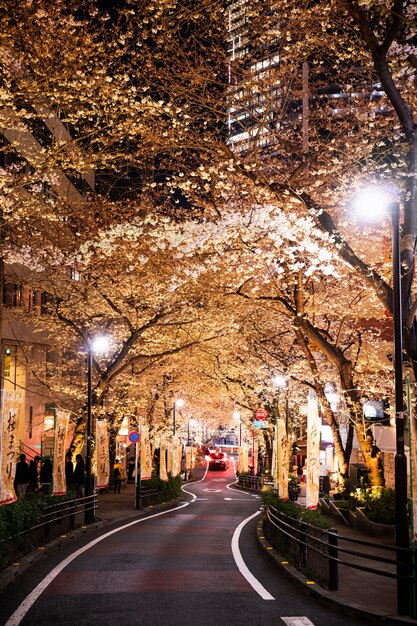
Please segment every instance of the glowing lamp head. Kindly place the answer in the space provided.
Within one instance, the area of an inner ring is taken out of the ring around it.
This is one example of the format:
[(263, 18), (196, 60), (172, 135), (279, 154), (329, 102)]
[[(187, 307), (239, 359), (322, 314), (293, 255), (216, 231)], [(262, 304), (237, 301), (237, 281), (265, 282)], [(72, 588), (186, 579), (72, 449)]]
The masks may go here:
[(182, 399), (180, 398), (175, 400), (175, 404), (176, 408), (180, 408), (184, 407), (185, 403), (186, 402)]
[(91, 342), (91, 350), (95, 353), (104, 353), (109, 349), (110, 343), (109, 337), (108, 337), (104, 335), (100, 335), (93, 338)]
[(272, 382), (275, 387), (280, 388), (284, 388), (288, 385), (288, 380), (285, 376), (281, 375), (277, 375), (272, 378)]
[(380, 188), (374, 187), (369, 187), (357, 193), (354, 198), (352, 204), (355, 213), (359, 216), (362, 221), (374, 222), (384, 217), (389, 206), (392, 201), (390, 196), (387, 192)]

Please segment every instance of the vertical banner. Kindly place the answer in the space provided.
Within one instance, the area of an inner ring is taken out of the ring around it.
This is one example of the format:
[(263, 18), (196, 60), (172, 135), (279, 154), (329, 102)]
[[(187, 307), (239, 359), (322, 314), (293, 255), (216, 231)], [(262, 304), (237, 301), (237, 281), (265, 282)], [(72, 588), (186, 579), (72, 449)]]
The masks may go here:
[(248, 448), (247, 444), (244, 444), (240, 446), (239, 451), (239, 463), (238, 468), (239, 474), (248, 473), (249, 471), (249, 461)]
[(1, 469), (0, 492), (0, 505), (11, 503), (16, 500), (16, 494), (14, 488), (14, 480), (16, 464), (18, 459), (18, 437), (17, 435), (23, 397), (22, 392), (16, 391), (9, 391), (3, 390), (2, 395), (2, 407), (1, 416), (2, 420), (0, 432), (0, 453)]
[(167, 464), (166, 460), (167, 450), (166, 439), (166, 435), (162, 433), (160, 440), (160, 469), (159, 476), (162, 481), (168, 482)]
[(277, 417), (277, 436), (276, 463), (277, 485), (278, 494), (281, 499), (288, 500), (289, 496), (288, 491), (289, 469), (289, 440), (287, 432), (287, 422), (285, 417)]
[(319, 416), (317, 397), (315, 392), (310, 391), (308, 397), (307, 430), (307, 474), (306, 479), (307, 483), (306, 498), (306, 507), (310, 509), (317, 508), (319, 496), (319, 480), (320, 458), (320, 436), (321, 420)]
[(167, 447), (167, 452), (166, 456), (167, 462), (167, 474), (172, 474), (172, 470), (173, 458), (172, 459), (173, 453), (173, 446), (171, 441), (167, 441), (166, 445)]
[(258, 456), (259, 446), (257, 438), (255, 436), (253, 444), (253, 455), (254, 457), (252, 461), (253, 465), (253, 474), (255, 477), (258, 473)]
[(152, 468), (151, 449), (150, 442), (149, 429), (147, 425), (142, 425), (141, 430), (141, 439), (140, 444), (141, 448), (141, 452), (140, 456), (141, 460), (141, 471), (140, 476), (141, 480), (149, 480), (152, 476)]
[(177, 435), (173, 439), (172, 463), (172, 476), (174, 477), (178, 476), (181, 472), (182, 450), (182, 446)]
[(65, 472), (66, 439), (69, 422), (70, 412), (63, 410), (56, 410), (54, 436), (53, 469), (53, 488), (52, 495), (62, 495), (66, 494), (67, 490)]
[(107, 420), (103, 419), (101, 420), (97, 420), (96, 425), (96, 485), (97, 489), (107, 488), (109, 484), (110, 472), (109, 442), (109, 438)]
[(188, 471), (192, 470), (195, 466), (195, 448), (192, 446), (186, 446), (185, 450), (186, 456), (185, 455), (186, 465), (186, 471)]

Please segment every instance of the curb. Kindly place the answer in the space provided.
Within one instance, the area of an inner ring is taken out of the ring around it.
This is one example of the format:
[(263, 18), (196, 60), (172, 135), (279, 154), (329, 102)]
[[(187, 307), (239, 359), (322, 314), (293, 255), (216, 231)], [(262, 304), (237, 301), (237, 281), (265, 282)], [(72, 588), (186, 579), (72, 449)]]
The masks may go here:
[(343, 615), (353, 618), (361, 617), (369, 624), (382, 624), (388, 626), (403, 626), (406, 624), (417, 624), (417, 620), (406, 617), (391, 615), (381, 612), (370, 611), (361, 605), (346, 601), (339, 601), (332, 596), (332, 592), (328, 591), (309, 579), (300, 572), (292, 565), (287, 562), (283, 556), (274, 549), (264, 535), (263, 530), (263, 519), (258, 522), (256, 529), (256, 537), (258, 544), (261, 548), (273, 561), (284, 577), (288, 580), (307, 597), (311, 598), (330, 609)]

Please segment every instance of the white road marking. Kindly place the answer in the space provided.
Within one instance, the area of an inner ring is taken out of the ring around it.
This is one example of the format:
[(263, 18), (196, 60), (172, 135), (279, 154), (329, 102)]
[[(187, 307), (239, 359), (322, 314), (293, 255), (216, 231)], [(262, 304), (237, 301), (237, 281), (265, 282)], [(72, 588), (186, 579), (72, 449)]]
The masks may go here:
[(303, 616), (295, 616), (293, 617), (281, 617), (281, 620), (288, 626), (314, 626), (313, 622), (310, 621), (307, 617)]
[(203, 490), (206, 492), (214, 493), (218, 493), (222, 491), (219, 489), (215, 489), (207, 488)]
[(248, 499), (246, 498), (233, 498), (225, 497), (224, 500), (229, 501), (246, 501), (247, 503)]
[(60, 563), (39, 583), (14, 612), (5, 624), (5, 626), (18, 626), (29, 610), (40, 596), (51, 583), (60, 573), (65, 567), (79, 556), (103, 540), (116, 533), (137, 524), (148, 520), (189, 506), (190, 501), (177, 507), (135, 520), (118, 528), (108, 532), (92, 541), (87, 544), (70, 555)]
[(232, 538), (231, 547), (236, 564), (240, 572), (256, 592), (265, 600), (276, 600), (262, 585), (249, 570), (244, 561), (239, 548), (239, 537), (244, 526), (251, 520), (262, 512), (258, 511), (242, 521), (236, 528)]

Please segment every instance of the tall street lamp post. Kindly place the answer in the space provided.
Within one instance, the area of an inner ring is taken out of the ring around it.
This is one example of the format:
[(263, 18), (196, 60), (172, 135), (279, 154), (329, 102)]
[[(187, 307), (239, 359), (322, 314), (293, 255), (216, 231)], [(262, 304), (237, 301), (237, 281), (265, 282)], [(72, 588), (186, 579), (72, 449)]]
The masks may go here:
[(405, 453), (404, 433), (405, 429), (404, 422), (405, 417), (404, 413), (402, 339), (402, 305), (401, 282), (400, 229), (400, 206), (398, 202), (392, 202), (383, 194), (371, 190), (364, 195), (359, 194), (355, 203), (358, 210), (362, 206), (367, 215), (376, 210), (382, 212), (384, 208), (389, 214), (392, 230), (392, 266), (393, 282), (392, 286), (393, 308), (393, 315), (394, 357), (393, 361), (394, 373), (395, 401), (395, 433), (396, 443), (395, 466), (395, 516), (397, 559), (396, 571), (397, 575), (397, 610), (399, 615), (410, 615), (410, 588), (409, 581), (410, 569), (407, 551), (409, 547), (409, 528), (407, 498), (407, 461)]
[[(108, 338), (104, 336), (98, 336), (88, 342), (87, 349), (87, 413), (86, 436), (86, 465), (85, 463), (86, 474), (85, 495), (87, 499), (92, 495), (92, 456), (91, 452), (92, 448), (92, 383), (93, 355), (95, 352), (100, 353), (104, 352), (108, 349), (109, 342)], [(85, 523), (88, 524), (92, 522), (94, 518), (94, 507), (89, 499), (86, 500)]]
[(402, 311), (401, 278), (400, 237), (400, 211), (399, 202), (391, 203), (392, 243), (393, 287), (393, 315), (394, 337), (394, 365), (395, 387), (395, 416), (396, 438), (395, 473), (396, 531), (396, 542), (399, 549), (397, 556), (397, 608), (399, 615), (409, 615), (409, 606), (410, 598), (408, 577), (409, 573), (409, 566), (405, 557), (405, 553), (400, 550), (409, 548), (409, 528), (407, 504), (407, 462), (405, 454), (404, 435), (404, 422), (405, 416), (404, 411), (402, 349)]

